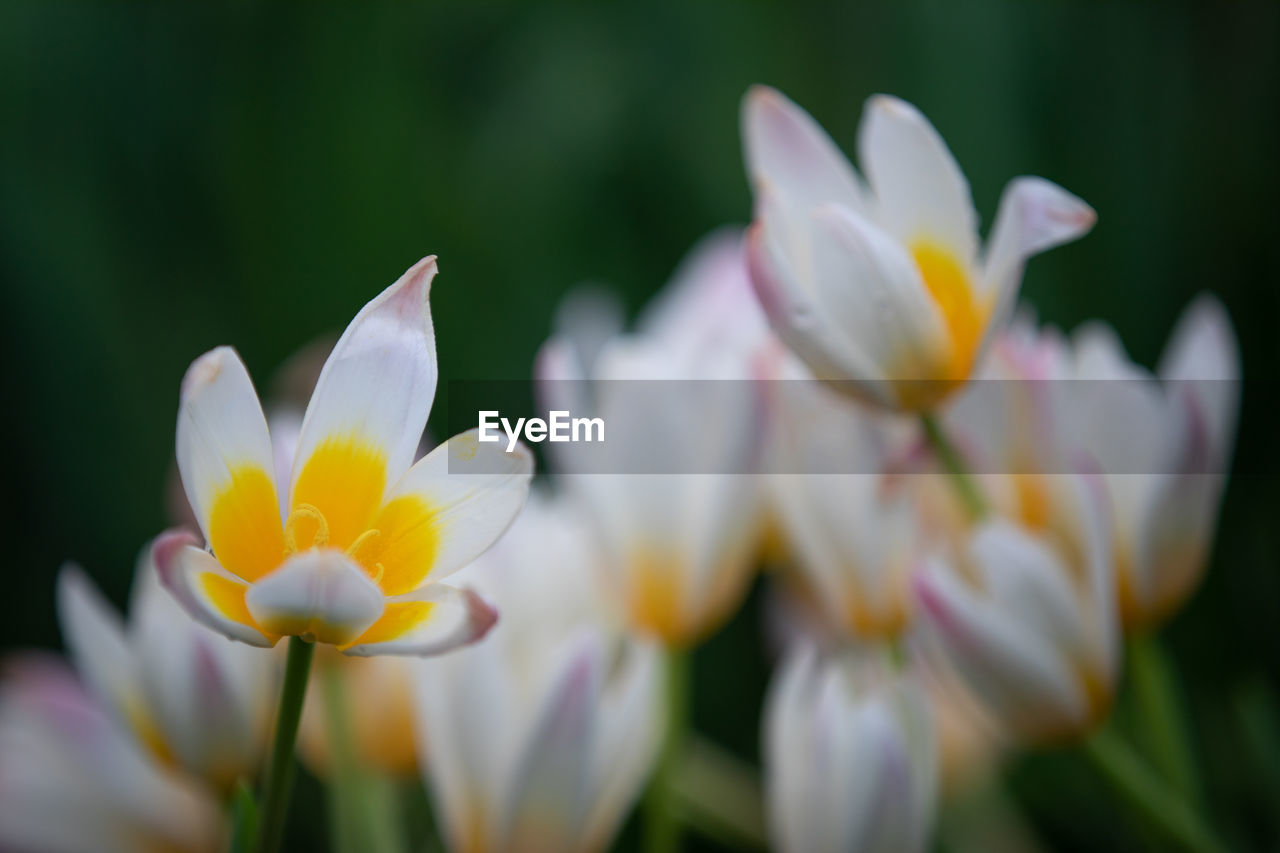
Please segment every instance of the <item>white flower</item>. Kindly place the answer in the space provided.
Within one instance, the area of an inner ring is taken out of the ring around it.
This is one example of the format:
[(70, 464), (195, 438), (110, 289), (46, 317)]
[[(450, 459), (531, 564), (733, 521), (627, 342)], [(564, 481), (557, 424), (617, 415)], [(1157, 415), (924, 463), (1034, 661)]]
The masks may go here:
[(211, 853), (223, 849), (224, 829), (219, 806), (205, 788), (161, 764), (96, 704), (61, 661), (33, 657), (11, 661), (0, 685), (0, 849), (49, 853), (137, 853), (141, 851), (181, 851), (185, 853)]
[(753, 284), (776, 331), (821, 379), (844, 380), (841, 387), (870, 401), (896, 409), (927, 410), (970, 377), (994, 330), (1002, 326), (1019, 287), (1024, 263), (1032, 255), (1080, 236), (1092, 226), (1095, 213), (1083, 202), (1042, 178), (1017, 178), (1006, 188), (986, 249), (980, 252), (976, 215), (965, 178), (937, 132), (913, 106), (883, 94), (868, 100), (857, 143), (867, 186), (823, 130), (804, 111), (773, 89), (758, 87), (748, 92), (743, 109), (743, 136), (748, 169), (755, 196), (755, 220), (747, 240)]
[(524, 448), (505, 454), (499, 445), (479, 444), (473, 431), (454, 438), (411, 466), (435, 393), (437, 371), (428, 293), (437, 265), (427, 257), (366, 306), (352, 322), (325, 363), (300, 428), (286, 501), (280, 501), (272, 443), (263, 413), (245, 367), (233, 350), (221, 347), (197, 359), (183, 380), (176, 450), (184, 488), (211, 551), (200, 548), (188, 533), (169, 533), (159, 539), (154, 550), (162, 580), (194, 617), (239, 641), (264, 647), (284, 636), (297, 636), (337, 646), (348, 654), (432, 654), (476, 640), (492, 625), (497, 614), (474, 594), (438, 583), (484, 551), (504, 530), (522, 506), (533, 466)]
[(279, 687), (280, 669), (277, 655), (239, 644), (191, 620), (160, 585), (147, 547), (139, 560), (134, 579), (128, 624), (124, 624), (77, 566), (67, 564), (59, 574), (57, 594), (59, 618), (68, 650), (83, 682), (106, 710), (160, 760), (173, 763), (227, 791), (238, 778), (254, 778), (261, 766)]
[(1086, 325), (1068, 339), (1052, 329), (1037, 329), (1029, 319), (1014, 324), (997, 343), (986, 376), (1000, 381), (976, 383), (948, 414), (947, 424), (999, 508), (1035, 528), (1048, 524), (1060, 501), (1065, 472), (1083, 458), (1100, 471), (1115, 529), (1114, 550), (1118, 603), (1126, 629), (1150, 626), (1174, 611), (1194, 590), (1206, 566), (1233, 445), (1239, 401), (1239, 355), (1230, 323), (1217, 299), (1204, 295), (1186, 310), (1154, 374), (1130, 361), (1113, 330), (1099, 322)]
[(1075, 477), (1070, 479), (1071, 509), (1060, 513), (1053, 527), (1033, 529), (1000, 517), (989, 518), (972, 528), (962, 548), (948, 559), (940, 556), (929, 561), (915, 579), (921, 625), (927, 642), (947, 658), (1004, 732), (1032, 741), (1051, 741), (1083, 733), (1100, 720), (1109, 709), (1118, 667), (1118, 626), (1113, 593), (1114, 569), (1111, 557), (1111, 532), (1104, 494), (1096, 478)]
[(936, 733), (926, 694), (911, 674), (894, 672), (887, 661), (869, 651), (847, 650), (822, 658), (808, 645), (792, 649), (771, 685), (765, 716), (766, 795), (770, 828), (775, 848), (786, 853), (833, 853), (837, 851), (884, 851), (888, 853), (910, 853), (927, 848), (933, 822), (937, 783)]
[(1195, 589), (1206, 567), (1233, 446), (1239, 401), (1239, 353), (1229, 320), (1217, 299), (1204, 295), (1185, 311), (1154, 375), (1132, 363), (1112, 330), (1099, 324), (1081, 329), (1074, 337), (1074, 376), (1096, 400), (1064, 410), (1064, 440), (1094, 456), (1104, 474), (1116, 525), (1116, 558), (1119, 606), (1126, 628), (1146, 626), (1161, 620), (1178, 608)]
[(618, 632), (598, 582), (599, 565), (586, 529), (562, 501), (532, 501), (502, 541), (466, 571), (467, 578), (497, 601), (504, 619), (484, 642), (456, 654), (419, 663), (418, 697), (422, 763), (452, 850), (456, 853), (492, 853), (496, 851), (545, 851), (549, 853), (584, 853), (606, 849), (649, 773), (661, 735), (659, 658), (656, 647)]
[(599, 319), (566, 330), (546, 342), (538, 359), (539, 390), (547, 407), (602, 417), (609, 430), (603, 445), (561, 445), (556, 466), (592, 517), (634, 625), (672, 645), (689, 645), (714, 629), (737, 605), (748, 581), (759, 534), (761, 490), (758, 480), (739, 476), (757, 469), (764, 425), (758, 392), (752, 383), (756, 353), (768, 342), (767, 330), (758, 315), (753, 326), (738, 236), (718, 235), (697, 247), (632, 335), (603, 334)]
[(910, 608), (910, 576), (922, 554), (925, 533), (920, 529), (911, 491), (890, 478), (890, 461), (902, 453), (906, 438), (901, 426), (814, 381), (789, 357), (779, 369), (786, 377), (770, 384), (772, 419), (769, 496), (794, 565), (802, 573), (829, 625), (844, 636), (864, 639), (894, 636), (907, 626)]

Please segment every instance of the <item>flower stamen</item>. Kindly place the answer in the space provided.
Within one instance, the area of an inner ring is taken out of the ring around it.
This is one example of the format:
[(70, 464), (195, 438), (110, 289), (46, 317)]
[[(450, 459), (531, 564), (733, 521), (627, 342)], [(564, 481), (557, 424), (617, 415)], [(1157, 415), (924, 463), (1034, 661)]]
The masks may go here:
[(323, 514), (313, 505), (303, 503), (294, 508), (286, 520), (284, 532), (286, 551), (291, 554), (300, 550), (296, 538), (296, 525), (301, 519), (308, 518), (314, 520), (318, 525), (309, 547), (325, 547), (329, 541), (329, 525)]

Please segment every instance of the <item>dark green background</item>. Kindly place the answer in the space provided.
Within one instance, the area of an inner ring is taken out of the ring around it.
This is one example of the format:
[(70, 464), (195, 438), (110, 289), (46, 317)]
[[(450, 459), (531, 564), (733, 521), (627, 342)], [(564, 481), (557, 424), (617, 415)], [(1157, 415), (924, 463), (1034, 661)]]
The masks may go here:
[[(5, 461), (0, 647), (57, 644), (52, 581), (62, 559), (81, 560), (114, 600), (123, 601), (137, 548), (163, 527), (179, 378), (192, 358), (216, 344), (235, 344), (262, 386), (288, 353), (320, 334), (338, 331), (360, 306), (425, 253), (439, 253), (441, 271), (433, 296), (442, 379), (523, 379), (560, 295), (586, 279), (614, 284), (634, 308), (655, 292), (692, 242), (714, 227), (749, 217), (737, 132), (739, 98), (752, 82), (771, 82), (807, 108), (850, 150), (863, 98), (881, 90), (913, 100), (934, 121), (966, 171), (985, 222), (1009, 176), (1041, 173), (1084, 197), (1100, 214), (1091, 237), (1032, 262), (1023, 291), (1046, 319), (1068, 326), (1098, 316), (1116, 325), (1136, 359), (1152, 364), (1182, 307), (1203, 288), (1218, 292), (1238, 326), (1247, 378), (1242, 432), (1213, 567), (1201, 594), (1168, 630), (1188, 685), (1213, 806), (1231, 837), (1258, 849), (1275, 842), (1276, 760), (1238, 732), (1238, 706), (1260, 709), (1280, 672), (1280, 594), (1273, 372), (1280, 349), (1277, 204), (1280, 199), (1280, 15), (1275, 4), (924, 2), (810, 6), (757, 2), (376, 5), (26, 2), (0, 3), (0, 333)], [(698, 725), (743, 754), (754, 756), (763, 676), (755, 601), (698, 659)], [(1122, 848), (1142, 840), (1114, 822), (1091, 777), (1066, 755), (1022, 763), (1014, 787), (1055, 849), (1097, 849), (1095, 837)]]

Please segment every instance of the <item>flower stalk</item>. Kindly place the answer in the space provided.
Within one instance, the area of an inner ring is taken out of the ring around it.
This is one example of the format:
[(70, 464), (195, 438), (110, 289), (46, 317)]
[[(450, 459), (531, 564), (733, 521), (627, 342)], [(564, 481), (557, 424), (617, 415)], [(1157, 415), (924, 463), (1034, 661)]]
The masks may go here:
[(1189, 728), (1184, 707), (1171, 663), (1157, 637), (1151, 634), (1139, 634), (1132, 637), (1127, 644), (1127, 661), (1138, 711), (1142, 722), (1142, 742), (1154, 766), (1179, 793), (1197, 806), (1201, 805), (1200, 788), (1189, 736)]
[(958, 496), (971, 516), (976, 520), (985, 517), (988, 511), (986, 500), (972, 475), (967, 470), (959, 453), (948, 437), (934, 414), (924, 412), (921, 416), (921, 422), (928, 442), (937, 455), (953, 485)]
[(1178, 849), (1200, 853), (1223, 853), (1227, 848), (1219, 841), (1196, 808), (1177, 792), (1164, 783), (1123, 739), (1109, 729), (1103, 727), (1083, 743), (1083, 754), (1124, 800), (1128, 806)]
[(275, 853), (280, 849), (295, 770), (294, 749), (314, 651), (314, 644), (296, 636), (290, 638), (285, 672), (270, 761), (267, 771), (257, 836), (256, 853)]
[(645, 853), (672, 853), (680, 849), (680, 828), (677, 780), (690, 721), (691, 701), (691, 657), (688, 651), (676, 648), (667, 648), (663, 662), (665, 671), (666, 730), (653, 779), (645, 801)]

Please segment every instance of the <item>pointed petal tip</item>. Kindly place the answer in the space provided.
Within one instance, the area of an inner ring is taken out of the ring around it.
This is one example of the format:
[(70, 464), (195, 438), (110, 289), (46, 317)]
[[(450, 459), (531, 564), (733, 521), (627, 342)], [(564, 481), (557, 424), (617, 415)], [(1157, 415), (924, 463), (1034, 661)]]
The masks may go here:
[(180, 386), (180, 395), (183, 400), (189, 399), (192, 395), (216, 381), (229, 360), (239, 361), (239, 356), (233, 347), (224, 345), (214, 348), (195, 359), (185, 373)]

